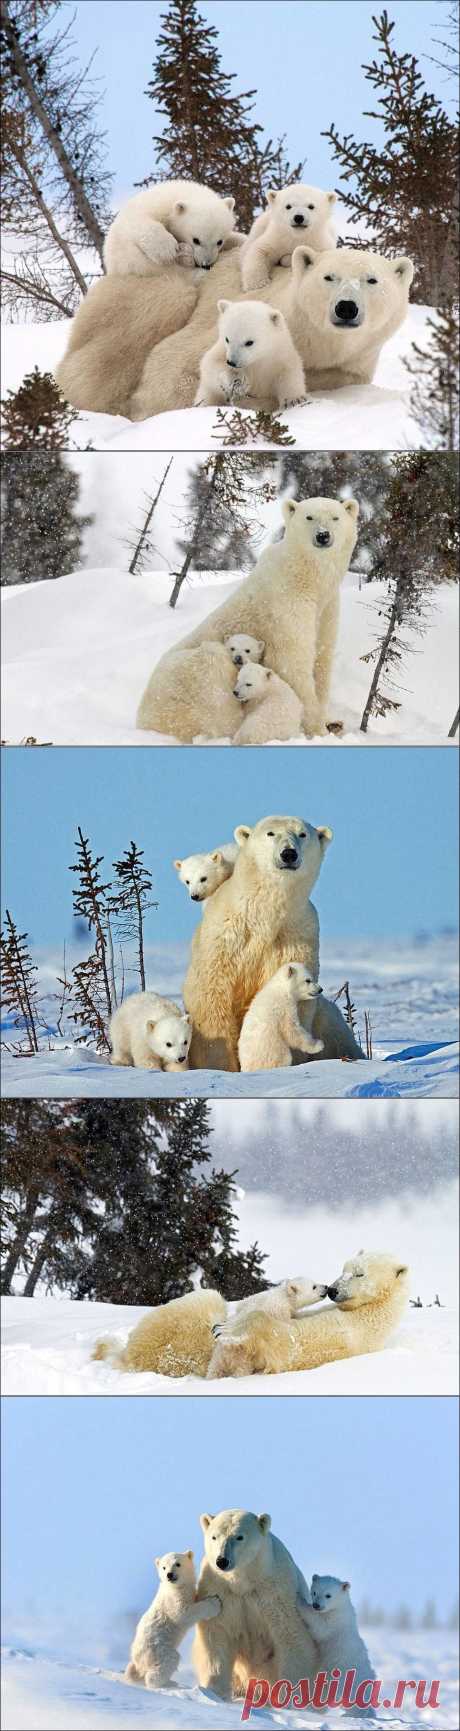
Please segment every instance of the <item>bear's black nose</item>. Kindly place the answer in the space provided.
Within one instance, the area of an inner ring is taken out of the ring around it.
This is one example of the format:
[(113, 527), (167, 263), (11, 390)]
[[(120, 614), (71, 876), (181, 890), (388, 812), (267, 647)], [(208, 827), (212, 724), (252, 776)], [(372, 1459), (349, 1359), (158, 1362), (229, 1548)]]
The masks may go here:
[(330, 544), (331, 540), (331, 535), (329, 531), (321, 530), (316, 531), (315, 541), (318, 546), (325, 546)]
[(224, 1556), (216, 1558), (217, 1567), (224, 1572), (229, 1570), (230, 1566), (228, 1559)]
[(357, 318), (359, 311), (358, 304), (352, 300), (340, 300), (335, 306), (335, 313), (340, 322), (347, 323), (351, 323)]
[(296, 214), (294, 217), (294, 224), (297, 226), (303, 226), (304, 222), (304, 216), (301, 214)]
[(170, 1581), (174, 1582), (176, 1578), (175, 1574), (172, 1572), (168, 1572), (167, 1575), (167, 1579)]
[(243, 660), (242, 656), (238, 655), (237, 654), (234, 658), (234, 664), (238, 666), (242, 666), (243, 664)]
[(330, 1299), (335, 1300), (338, 1295), (338, 1289), (337, 1285), (327, 1287), (327, 1295)]
[(185, 1061), (185, 1054), (183, 1055), (179, 1055), (179, 1060), (178, 1060), (180, 1063), (184, 1063)]
[(198, 894), (192, 893), (191, 898), (192, 900), (196, 901), (200, 901), (201, 898)]
[(227, 364), (229, 367), (236, 368), (237, 364), (234, 360), (228, 358), (227, 360)]
[(297, 861), (297, 850), (287, 844), (281, 851), (281, 859), (287, 864)]

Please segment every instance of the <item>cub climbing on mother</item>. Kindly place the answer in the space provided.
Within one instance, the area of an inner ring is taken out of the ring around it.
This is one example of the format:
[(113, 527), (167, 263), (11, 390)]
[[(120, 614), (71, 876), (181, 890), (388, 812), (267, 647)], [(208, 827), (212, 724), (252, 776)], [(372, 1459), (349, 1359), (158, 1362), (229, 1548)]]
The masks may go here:
[(154, 668), (138, 709), (138, 727), (169, 734), (188, 743), (204, 733), (209, 737), (221, 737), (225, 728), (224, 705), (234, 701), (236, 714), (227, 718), (232, 737), (240, 725), (237, 700), (232, 697), (234, 671), (231, 662), (221, 670), (215, 647), (219, 644), (221, 656), (230, 632), (247, 633), (264, 641), (264, 664), (289, 685), (303, 706), (303, 729), (308, 738), (326, 733), (332, 667), (339, 625), (340, 587), (356, 543), (359, 506), (355, 500), (320, 497), (298, 501), (291, 498), (283, 503), (284, 537), (264, 549), (253, 572), (236, 586), (231, 598), (205, 618), (200, 626), (166, 654)]

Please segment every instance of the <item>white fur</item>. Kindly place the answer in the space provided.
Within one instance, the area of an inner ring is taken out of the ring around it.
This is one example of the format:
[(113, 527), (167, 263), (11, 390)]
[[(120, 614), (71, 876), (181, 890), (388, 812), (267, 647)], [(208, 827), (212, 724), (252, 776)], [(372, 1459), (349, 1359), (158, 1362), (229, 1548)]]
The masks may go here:
[[(211, 1690), (221, 1698), (231, 1700), (233, 1688), (242, 1693), (249, 1677), (265, 1678), (272, 1684), (279, 1679), (314, 1678), (316, 1666), (314, 1646), (297, 1608), (297, 1595), (308, 1595), (308, 1590), (301, 1572), (285, 1547), (270, 1531), (270, 1516), (232, 1508), (215, 1515), (201, 1515), (205, 1552), (198, 1583), (198, 1598), (217, 1591), (222, 1599), (222, 1613), (215, 1621), (197, 1628), (192, 1656), (200, 1686)], [(230, 1564), (224, 1573), (218, 1566), (223, 1558)]]
[(156, 1070), (184, 1070), (188, 1068), (188, 1055), (192, 1033), (191, 1019), (174, 1004), (154, 993), (147, 992), (130, 995), (115, 1012), (110, 1021), (109, 1035), (112, 1049), (111, 1060), (113, 1064), (129, 1065)]
[(183, 1553), (173, 1551), (155, 1559), (160, 1581), (160, 1585), (151, 1604), (138, 1623), (131, 1648), (130, 1659), (125, 1674), (126, 1680), (137, 1683), (144, 1682), (146, 1687), (151, 1689), (163, 1687), (171, 1681), (180, 1659), (178, 1646), (189, 1629), (199, 1621), (216, 1617), (221, 1609), (221, 1598), (216, 1594), (196, 1603), (196, 1583), (192, 1550)]
[[(298, 962), (289, 962), (282, 965), (263, 988), (256, 994), (244, 1018), (238, 1044), (238, 1051), (241, 1070), (245, 1072), (271, 1069), (292, 1064), (292, 1050), (300, 1050), (313, 1057), (323, 1051), (323, 1041), (312, 1037), (311, 1028), (317, 999), (320, 989), (305, 966)], [(298, 1007), (301, 1002), (303, 1007), (303, 1023), (299, 1021)]]
[(234, 198), (219, 198), (211, 189), (192, 181), (170, 180), (138, 192), (122, 206), (109, 229), (104, 245), (104, 261), (107, 274), (149, 275), (155, 267), (176, 263), (210, 269), (227, 245), (234, 244)]
[(263, 656), (265, 646), (264, 642), (248, 634), (235, 632), (224, 640), (224, 646), (228, 651), (235, 666), (241, 667), (249, 662), (254, 663), (260, 662)]
[(354, 1691), (360, 1683), (376, 1678), (366, 1646), (359, 1632), (356, 1614), (349, 1595), (350, 1582), (343, 1582), (334, 1576), (320, 1576), (314, 1573), (311, 1584), (311, 1605), (307, 1604), (299, 1594), (297, 1603), (300, 1614), (311, 1634), (318, 1649), (319, 1661), (318, 1669), (330, 1672), (333, 1667), (338, 1667), (342, 1674), (341, 1680), (343, 1685), (345, 1672), (355, 1670)]
[(277, 740), (286, 740), (296, 737), (302, 732), (303, 706), (296, 694), (289, 685), (270, 669), (258, 665), (251, 668), (242, 667), (235, 683), (234, 694), (245, 707), (244, 721), (233, 737), (234, 745), (257, 745)]
[(264, 408), (271, 411), (303, 398), (305, 393), (305, 383), (302, 363), (296, 351), (283, 314), (259, 301), (234, 302), (219, 300), (218, 339), (202, 358), (199, 384), (195, 400), (196, 404), (218, 405), (236, 401), (243, 406)]
[(268, 284), (273, 268), (278, 264), (290, 268), (293, 252), (304, 238), (315, 251), (330, 250), (336, 246), (336, 237), (331, 215), (337, 195), (299, 182), (277, 191), (268, 191), (266, 210), (255, 219), (249, 235), (243, 244), (240, 255), (242, 284), (245, 291), (256, 291)]
[(237, 843), (225, 843), (213, 852), (193, 854), (183, 859), (176, 859), (173, 863), (181, 882), (188, 888), (190, 899), (200, 902), (207, 899), (232, 873), (238, 853)]
[[(287, 1323), (284, 1318), (264, 1312), (260, 1307), (234, 1318), (231, 1330), (227, 1328), (221, 1345), (225, 1350), (225, 1361), (219, 1375), (241, 1377), (257, 1373), (274, 1374), (282, 1372), (314, 1369), (325, 1363), (381, 1350), (396, 1327), (408, 1301), (408, 1269), (391, 1254), (361, 1251), (346, 1263), (340, 1278), (326, 1289), (333, 1302), (306, 1317), (298, 1316)], [(215, 1318), (224, 1325), (227, 1318)]]
[(227, 1341), (233, 1342), (234, 1331), (238, 1326), (239, 1320), (252, 1310), (261, 1311), (271, 1316), (287, 1319), (301, 1314), (305, 1309), (318, 1303), (327, 1293), (327, 1286), (303, 1277), (296, 1277), (281, 1282), (272, 1288), (252, 1295), (240, 1301), (229, 1313), (227, 1317), (216, 1322), (212, 1327), (215, 1344), (207, 1373), (207, 1380), (225, 1377)]

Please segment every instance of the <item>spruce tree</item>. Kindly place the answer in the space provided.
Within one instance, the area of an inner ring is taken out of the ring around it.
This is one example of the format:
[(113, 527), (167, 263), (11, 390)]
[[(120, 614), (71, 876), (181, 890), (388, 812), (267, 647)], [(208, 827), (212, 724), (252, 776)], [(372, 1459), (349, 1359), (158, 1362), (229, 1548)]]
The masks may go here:
[(42, 374), (36, 365), (32, 372), (26, 375), (17, 391), (9, 390), (1, 405), (2, 417), (2, 441), (4, 446), (25, 449), (39, 446), (42, 450), (52, 451), (68, 445), (68, 432), (76, 412), (64, 399), (52, 375), (48, 373)]
[(459, 333), (458, 304), (450, 301), (443, 307), (438, 309), (435, 318), (427, 320), (428, 344), (422, 347), (414, 342), (411, 346), (411, 356), (404, 361), (412, 382), (410, 403), (412, 413), (421, 430), (423, 446), (451, 452), (457, 451), (459, 440)]
[(178, 548), (184, 555), (181, 567), (174, 575), (175, 579), (169, 606), (174, 607), (190, 570), (210, 570), (229, 569), (244, 557), (244, 569), (253, 563), (251, 540), (256, 541), (263, 526), (251, 512), (275, 496), (275, 490), (265, 458), (253, 455), (249, 460), (238, 452), (210, 454), (202, 464), (193, 470), (188, 489), (189, 510), (184, 524), (185, 534), (178, 541)]
[(20, 933), (10, 912), (6, 909), (5, 928), (0, 937), (0, 949), (2, 974), (1, 1001), (12, 1015), (14, 1025), (27, 1040), (30, 1056), (38, 1053), (38, 1039), (39, 1005), (37, 995), (37, 967), (32, 961), (27, 933)]
[(407, 253), (415, 260), (414, 299), (438, 307), (456, 292), (456, 256), (458, 233), (458, 206), (457, 173), (458, 130), (437, 98), (426, 89), (415, 55), (398, 53), (393, 40), (395, 26), (385, 9), (380, 16), (373, 16), (377, 57), (362, 68), (377, 100), (377, 109), (365, 110), (365, 116), (382, 122), (382, 144), (357, 143), (351, 134), (341, 137), (333, 124), (322, 135), (329, 139), (335, 159), (340, 163), (341, 197), (351, 224), (365, 225), (370, 230), (372, 246), (389, 254)]
[(222, 70), (217, 29), (202, 17), (195, 0), (171, 0), (168, 11), (163, 14), (153, 75), (146, 92), (166, 121), (164, 132), (154, 137), (155, 170), (142, 184), (147, 185), (160, 178), (184, 178), (202, 182), (222, 196), (234, 194), (238, 227), (246, 232), (268, 189), (299, 178), (303, 164), (291, 167), (286, 158), (283, 138), (262, 144), (262, 128), (253, 118), (254, 89), (235, 95), (232, 89), (234, 74), (228, 75)]
[(82, 563), (82, 537), (92, 518), (76, 515), (80, 484), (78, 475), (72, 470), (60, 450), (45, 450), (40, 446), (34, 449), (4, 451), (2, 463), (2, 584), (28, 584), (60, 577), (79, 568)]

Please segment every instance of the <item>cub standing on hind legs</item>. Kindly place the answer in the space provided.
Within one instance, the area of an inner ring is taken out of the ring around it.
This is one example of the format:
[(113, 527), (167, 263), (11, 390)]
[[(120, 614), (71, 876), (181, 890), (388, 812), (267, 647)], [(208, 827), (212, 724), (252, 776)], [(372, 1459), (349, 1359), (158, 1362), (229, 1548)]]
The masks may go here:
[(153, 1601), (138, 1623), (131, 1649), (130, 1659), (124, 1675), (127, 1682), (142, 1683), (148, 1688), (153, 1689), (168, 1685), (180, 1661), (178, 1646), (188, 1630), (198, 1622), (208, 1620), (218, 1615), (222, 1607), (221, 1599), (216, 1594), (196, 1602), (196, 1581), (192, 1549), (184, 1553), (172, 1552), (155, 1559), (160, 1581), (160, 1585)]

